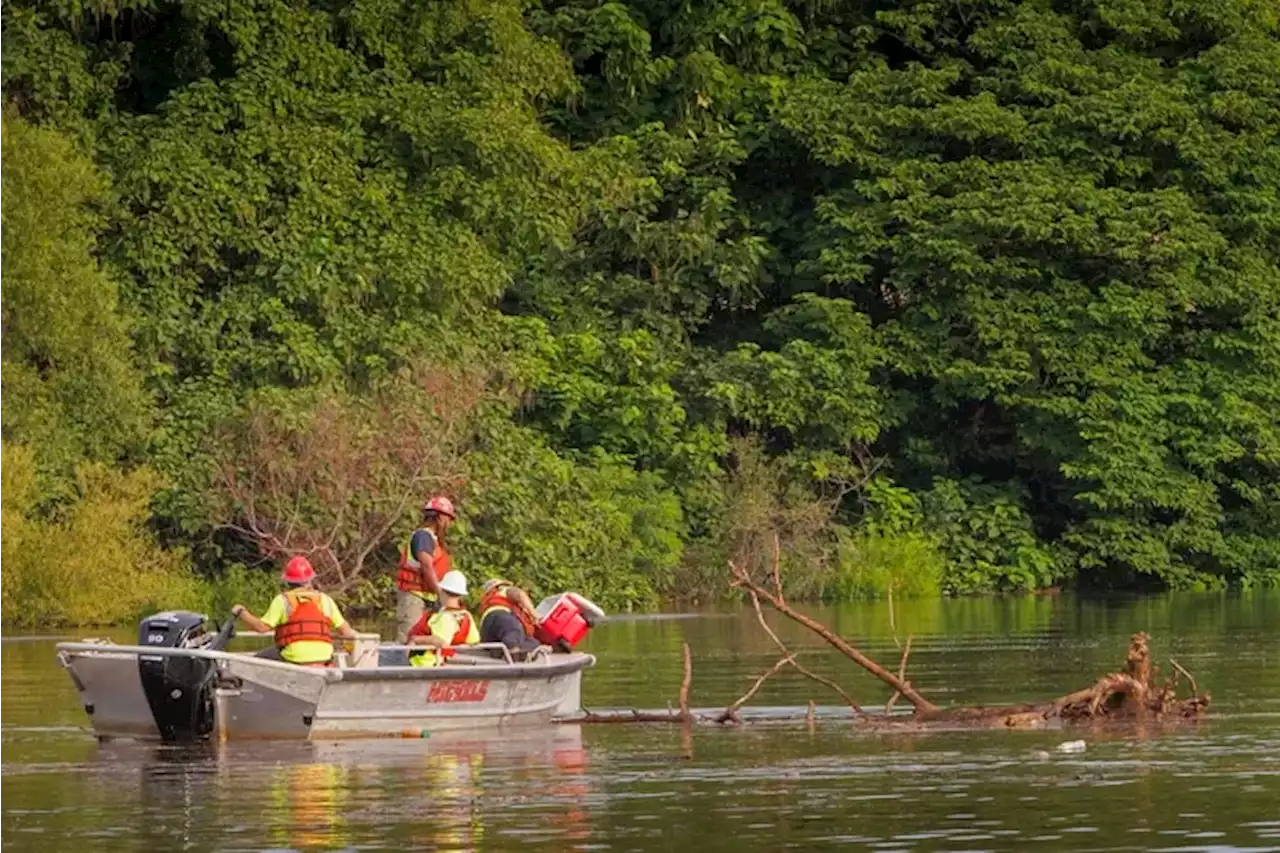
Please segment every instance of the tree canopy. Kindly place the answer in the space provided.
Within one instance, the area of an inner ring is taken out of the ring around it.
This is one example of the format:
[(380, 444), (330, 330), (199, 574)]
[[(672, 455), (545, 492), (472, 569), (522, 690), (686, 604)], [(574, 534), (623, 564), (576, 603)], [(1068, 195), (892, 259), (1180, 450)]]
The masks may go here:
[(472, 429), (459, 556), (467, 572), (501, 571), (545, 588), (573, 583), (620, 606), (686, 592), (723, 553), (745, 493), (731, 487), (746, 438), (770, 457), (777, 524), (800, 501), (829, 507), (825, 572), (838, 574), (851, 529), (912, 550), (929, 541), (944, 560), (943, 587), (956, 592), (1034, 588), (1075, 581), (1102, 586), (1209, 586), (1280, 581), (1280, 10), (1266, 0), (878, 0), (856, 4), (774, 0), (549, 0), (460, 2), (209, 0), (4, 0), (5, 260), (4, 284), (6, 439), (51, 454), (109, 464), (153, 466), (164, 478), (152, 504), (156, 528), (211, 573), (245, 553), (222, 534), (236, 508), (211, 484), (222, 430), (265, 392), (327, 387), (368, 394), (404, 368), (473, 369), (502, 380)]

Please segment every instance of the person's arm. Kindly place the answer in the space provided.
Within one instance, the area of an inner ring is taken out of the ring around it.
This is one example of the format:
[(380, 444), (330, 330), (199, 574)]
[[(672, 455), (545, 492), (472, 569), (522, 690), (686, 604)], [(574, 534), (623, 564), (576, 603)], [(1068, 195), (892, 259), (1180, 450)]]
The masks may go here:
[(326, 596), (324, 602), (324, 608), (329, 611), (329, 616), (333, 624), (333, 628), (341, 638), (354, 642), (357, 638), (357, 633), (347, 621), (334, 601), (330, 597)]
[(513, 587), (508, 590), (507, 598), (511, 600), (519, 607), (536, 623), (539, 619), (530, 596), (522, 589), (517, 587)]
[(238, 618), (253, 630), (257, 632), (270, 633), (275, 629), (264, 621), (253, 614), (243, 604), (237, 604), (232, 607), (231, 611), (232, 615)]
[(413, 555), (419, 564), (419, 573), (425, 590), (440, 598), (441, 592), (433, 567), (436, 544), (435, 535), (427, 529), (416, 531), (411, 539), (410, 547), (415, 551)]
[(434, 569), (430, 566), (430, 556), (425, 562), (421, 561), (421, 573), (424, 587), (430, 592), (435, 595), (438, 600), (441, 596), (441, 591), (438, 580), (435, 575)]

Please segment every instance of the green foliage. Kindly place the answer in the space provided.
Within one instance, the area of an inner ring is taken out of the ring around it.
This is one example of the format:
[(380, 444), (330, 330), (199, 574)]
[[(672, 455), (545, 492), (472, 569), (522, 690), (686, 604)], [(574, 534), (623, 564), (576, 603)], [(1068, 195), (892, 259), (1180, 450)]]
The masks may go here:
[(339, 602), (345, 613), (349, 609), (353, 611), (370, 612), (388, 612), (388, 602), (394, 601), (396, 592), (395, 576), (391, 572), (359, 580), (347, 593), (339, 597)]
[(825, 601), (846, 601), (891, 596), (896, 599), (938, 596), (942, 591), (947, 568), (946, 556), (933, 537), (914, 532), (889, 535), (840, 529), (839, 533), (836, 560), (830, 575), (823, 580), (820, 596)]
[(29, 629), (46, 629), (64, 625), (103, 625), (139, 618), (149, 612), (200, 605), (203, 593), (182, 552), (161, 550), (145, 526), (149, 513), (149, 500), (158, 482), (155, 474), (144, 469), (125, 474), (96, 463), (86, 463), (77, 468), (77, 495), (52, 520), (39, 514), (35, 455), (28, 447), (3, 445), (3, 531), (2, 616), (5, 626)]
[(647, 329), (605, 335), (593, 332), (564, 333), (546, 338), (541, 352), (540, 371), (528, 414), (569, 449), (582, 450), (597, 448), (611, 454), (624, 454), (643, 467), (705, 473), (715, 469), (715, 456), (724, 449), (723, 437), (709, 433), (702, 425), (690, 425), (681, 397), (672, 382), (682, 365), (676, 354)]
[(263, 568), (249, 568), (238, 562), (230, 565), (204, 585), (201, 592), (203, 611), (218, 621), (227, 619), (234, 604), (243, 604), (261, 613), (279, 591), (281, 586), (275, 567)]
[[(910, 47), (918, 61), (896, 64), (873, 58), (844, 81), (798, 79), (778, 118), (840, 180), (817, 202), (820, 268), (830, 284), (879, 304), (894, 383), (909, 393), (908, 427), (899, 432), (906, 478), (977, 479), (1012, 494), (1033, 483), (1038, 531), (1028, 528), (1023, 498), (983, 504), (1026, 541), (996, 550), (1023, 554), (1018, 559), (971, 552), (976, 573), (956, 587), (1040, 583), (1052, 563), (1032, 536), (1067, 546), (1070, 562), (1103, 584), (1147, 576), (1178, 586), (1241, 575), (1252, 565), (1275, 571), (1276, 499), (1280, 344), (1276, 188), (1280, 178), (1274, 143), (1280, 112), (1273, 69), (1280, 55), (1273, 15), (1249, 26), (1247, 3), (1222, 3), (1220, 11), (1167, 18), (1152, 2), (1063, 15), (1033, 3), (989, 3), (965, 13), (971, 33), (963, 43), (950, 39), (961, 22), (940, 7), (914, 7), (880, 15), (878, 21)], [(1089, 28), (1105, 21), (1114, 43), (1098, 50)], [(1013, 576), (986, 574), (995, 565), (1020, 566)]]
[[(942, 586), (953, 592), (1033, 588), (1072, 579), (1099, 586), (1263, 584), (1280, 578), (1280, 37), (1280, 16), (1269, 2), (975, 0), (969, 3), (821, 4), (577, 0), (291, 4), (283, 0), (122, 2), (92, 9), (60, 0), (16, 0), (5, 5), (5, 438), (35, 447), (47, 512), (81, 461), (147, 463), (171, 484), (156, 497), (157, 526), (211, 573), (246, 557), (211, 531), (234, 520), (209, 491), (210, 433), (260, 395), (336, 386), (363, 400), (408, 363), (471, 364), (488, 377), (465, 493), (477, 514), (457, 541), (471, 572), (505, 571), (546, 590), (570, 584), (618, 606), (719, 595), (725, 558), (768, 562), (773, 531), (785, 535), (796, 594), (821, 594), (833, 581), (861, 594), (933, 569), (927, 539), (947, 556)], [(128, 338), (147, 370), (140, 391)]]
[(652, 607), (659, 591), (669, 586), (681, 554), (682, 519), (678, 499), (656, 474), (638, 472), (624, 461), (599, 452), (576, 460), (555, 454), (534, 431), (499, 422), (492, 425), (469, 461), (469, 497), (459, 526), (456, 547), (460, 564), (474, 583), (491, 576), (504, 576), (543, 595), (573, 589), (612, 610)]
[(711, 369), (712, 384), (707, 396), (723, 405), (728, 417), (743, 421), (757, 429), (784, 429), (797, 440), (808, 438), (817, 447), (839, 447), (874, 442), (885, 420), (880, 391), (871, 384), (870, 375), (883, 353), (866, 317), (857, 313), (849, 302), (802, 293), (793, 304), (765, 317), (763, 332), (778, 348), (768, 352), (755, 343), (740, 344)]
[(38, 502), (67, 495), (73, 483), (75, 466), (83, 460), (109, 464), (139, 456), (143, 448), (150, 411), (132, 355), (127, 324), (117, 308), (116, 285), (94, 258), (95, 234), (102, 221), (96, 210), (104, 196), (103, 182), (91, 163), (60, 133), (5, 115), (3, 131), (3, 220), (4, 434), (6, 441), (24, 443), (33, 448), (40, 478)]
[(1017, 496), (1002, 489), (978, 483), (940, 479), (921, 499), (925, 530), (937, 537), (948, 561), (943, 584), (948, 591), (963, 593), (987, 590), (1014, 591), (1032, 590), (1050, 586), (1056, 578), (1054, 556), (1036, 537), (1030, 518)]
[(841, 528), (832, 521), (842, 493), (859, 472), (841, 458), (824, 455), (772, 455), (755, 439), (734, 439), (726, 468), (715, 481), (717, 498), (707, 506), (706, 533), (687, 551), (684, 569), (671, 593), (683, 600), (695, 602), (716, 601), (729, 595), (729, 562), (758, 578), (771, 578), (775, 557), (787, 594), (799, 597), (818, 597), (834, 570)]

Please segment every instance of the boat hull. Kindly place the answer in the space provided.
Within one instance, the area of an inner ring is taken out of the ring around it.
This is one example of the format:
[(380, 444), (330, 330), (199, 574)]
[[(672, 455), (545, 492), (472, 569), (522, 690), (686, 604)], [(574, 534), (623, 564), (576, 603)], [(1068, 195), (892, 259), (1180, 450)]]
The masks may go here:
[(213, 697), (214, 723), (212, 737), (225, 740), (260, 739), (304, 740), (399, 736), (426, 737), (435, 733), (544, 724), (579, 711), (581, 671), (594, 664), (594, 657), (583, 653), (555, 654), (531, 663), (505, 663), (484, 659), (432, 668), (398, 666), (351, 669), (299, 667), (248, 655), (197, 650), (66, 643), (59, 645), (59, 659), (74, 681), (98, 737), (161, 740), (139, 673), (139, 657), (198, 657), (212, 660), (218, 669)]

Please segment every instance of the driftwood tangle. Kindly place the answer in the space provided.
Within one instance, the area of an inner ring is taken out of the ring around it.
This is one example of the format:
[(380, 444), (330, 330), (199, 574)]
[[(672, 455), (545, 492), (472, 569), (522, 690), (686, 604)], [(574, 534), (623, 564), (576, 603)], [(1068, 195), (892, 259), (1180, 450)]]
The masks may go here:
[[(837, 693), (857, 720), (879, 726), (963, 726), (985, 728), (1037, 728), (1053, 725), (1105, 719), (1195, 719), (1207, 708), (1211, 696), (1199, 693), (1194, 676), (1174, 660), (1170, 661), (1174, 676), (1160, 683), (1158, 669), (1152, 662), (1147, 633), (1133, 634), (1123, 670), (1102, 675), (1090, 686), (1050, 701), (1014, 706), (941, 708), (920, 694), (906, 676), (912, 641), (909, 635), (896, 674), (881, 666), (822, 623), (794, 609), (783, 596), (779, 567), (779, 543), (775, 535), (772, 571), (767, 586), (758, 582), (731, 561), (731, 587), (744, 591), (751, 601), (760, 627), (782, 654), (778, 661), (759, 675), (745, 693), (719, 713), (695, 713), (689, 709), (689, 692), (692, 679), (692, 660), (688, 644), (683, 646), (684, 668), (679, 697), (679, 709), (660, 713), (635, 711), (587, 712), (573, 721), (593, 723), (637, 722), (741, 724), (738, 710), (752, 698), (768, 679), (788, 667)], [(800, 664), (767, 622), (761, 603), (767, 603), (774, 611), (808, 629), (892, 689), (883, 714), (867, 715), (849, 693), (828, 678), (815, 674)], [(899, 698), (911, 703), (915, 712), (910, 715), (890, 715)], [(1178, 676), (1185, 678), (1192, 694), (1187, 699), (1177, 698)], [(814, 723), (814, 704), (810, 702), (806, 720), (811, 729)]]

